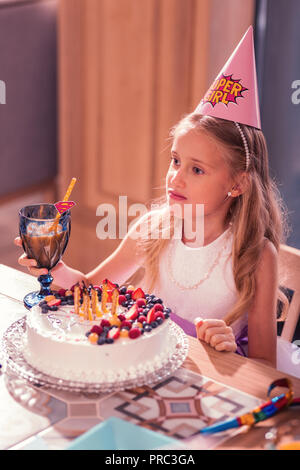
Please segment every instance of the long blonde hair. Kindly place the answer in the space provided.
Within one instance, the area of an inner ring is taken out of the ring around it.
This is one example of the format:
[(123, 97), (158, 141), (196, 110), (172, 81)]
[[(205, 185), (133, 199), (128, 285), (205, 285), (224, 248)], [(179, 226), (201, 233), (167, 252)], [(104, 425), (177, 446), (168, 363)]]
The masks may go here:
[[(249, 174), (249, 186), (247, 191), (233, 199), (226, 217), (225, 223), (231, 223), (233, 234), (233, 245), (232, 252), (233, 274), (238, 295), (237, 301), (231, 310), (223, 317), (227, 324), (231, 324), (247, 311), (253, 301), (255, 292), (255, 274), (262, 252), (266, 238), (272, 242), (278, 252), (281, 243), (285, 243), (289, 230), (287, 219), (287, 210), (275, 182), (269, 175), (268, 154), (266, 142), (262, 131), (250, 126), (240, 124), (240, 126), (246, 137), (251, 156), (248, 170)], [(216, 143), (222, 145), (232, 179), (245, 170), (245, 150), (239, 131), (233, 122), (208, 116), (192, 113), (184, 116), (170, 131), (171, 142), (182, 129), (205, 133), (214, 138)], [(149, 292), (159, 280), (159, 257), (168, 244), (171, 237), (167, 238), (161, 237), (152, 238), (148, 236), (140, 238), (139, 246), (145, 261), (145, 268), (149, 281), (148, 286)], [(165, 215), (166, 200), (164, 196), (158, 202), (162, 210), (157, 212), (156, 228), (162, 233), (166, 226)], [(278, 286), (278, 297), (287, 308), (287, 300)], [(174, 229), (174, 218), (170, 217), (170, 235), (172, 236)]]

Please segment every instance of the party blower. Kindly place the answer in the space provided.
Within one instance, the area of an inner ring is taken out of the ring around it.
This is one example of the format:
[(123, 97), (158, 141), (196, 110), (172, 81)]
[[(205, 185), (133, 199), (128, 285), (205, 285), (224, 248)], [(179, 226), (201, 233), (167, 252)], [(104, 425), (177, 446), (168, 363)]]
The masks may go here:
[(36, 204), (23, 207), (19, 212), (19, 233), (21, 238), (24, 251), (29, 258), (37, 260), (37, 268), (44, 268), (48, 269), (48, 274), (39, 275), (38, 280), (40, 284), (40, 291), (32, 292), (26, 295), (23, 300), (25, 307), (29, 309), (37, 304), (47, 296), (52, 294), (51, 285), (53, 278), (50, 271), (58, 264), (67, 246), (69, 240), (71, 227), (71, 217), (70, 208), (76, 204), (72, 201), (68, 201), (76, 181), (76, 177), (72, 179), (63, 200), (53, 204)]

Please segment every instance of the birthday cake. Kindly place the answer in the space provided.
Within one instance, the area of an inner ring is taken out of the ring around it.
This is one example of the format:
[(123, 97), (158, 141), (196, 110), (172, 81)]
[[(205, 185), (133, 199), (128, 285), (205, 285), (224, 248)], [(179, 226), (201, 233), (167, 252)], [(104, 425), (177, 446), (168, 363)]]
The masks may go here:
[(141, 288), (119, 286), (106, 279), (98, 286), (75, 285), (69, 290), (62, 289), (47, 297), (30, 311), (27, 315), (24, 339), (24, 357), (29, 364), (44, 373), (60, 379), (89, 383), (110, 382), (132, 379), (154, 371), (168, 362), (176, 347), (176, 338), (171, 334), (170, 321), (170, 309), (164, 306), (163, 301), (154, 295), (145, 294)]

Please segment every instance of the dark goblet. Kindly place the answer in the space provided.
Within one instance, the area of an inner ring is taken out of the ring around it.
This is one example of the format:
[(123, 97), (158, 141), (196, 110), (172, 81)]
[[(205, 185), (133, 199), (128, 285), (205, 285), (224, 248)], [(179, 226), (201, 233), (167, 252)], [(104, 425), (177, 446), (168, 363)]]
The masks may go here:
[(35, 259), (37, 263), (37, 268), (44, 268), (48, 269), (48, 274), (41, 275), (37, 278), (41, 286), (40, 291), (29, 293), (24, 298), (24, 305), (29, 309), (41, 301), (46, 296), (52, 293), (50, 288), (53, 278), (50, 272), (54, 268), (61, 258), (66, 248), (70, 236), (71, 222), (71, 217), (69, 209), (60, 216), (59, 220), (55, 222), (57, 211), (56, 207), (52, 204), (36, 204), (23, 207), (19, 213), (19, 231), (22, 242), (23, 248), (28, 258)]

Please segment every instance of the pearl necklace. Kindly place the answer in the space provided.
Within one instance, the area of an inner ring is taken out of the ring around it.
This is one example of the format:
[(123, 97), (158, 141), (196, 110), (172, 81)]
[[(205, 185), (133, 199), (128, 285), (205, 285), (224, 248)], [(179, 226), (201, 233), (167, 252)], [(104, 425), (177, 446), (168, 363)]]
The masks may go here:
[(188, 286), (185, 286), (181, 284), (174, 278), (172, 270), (172, 256), (174, 249), (175, 245), (173, 240), (173, 246), (169, 251), (168, 255), (167, 266), (169, 277), (174, 284), (179, 288), (183, 290), (196, 289), (205, 281), (209, 278), (212, 272), (219, 262), (222, 252), (226, 246), (227, 243), (229, 239), (229, 237), (231, 233), (231, 229), (229, 229), (227, 234), (224, 240), (224, 242), (221, 248), (218, 252), (216, 257), (214, 261), (205, 274), (203, 278), (199, 280), (196, 284)]

